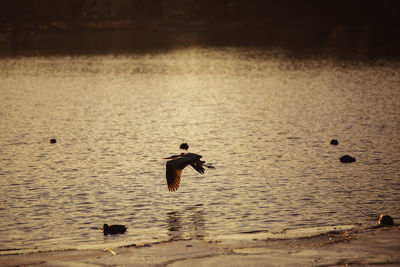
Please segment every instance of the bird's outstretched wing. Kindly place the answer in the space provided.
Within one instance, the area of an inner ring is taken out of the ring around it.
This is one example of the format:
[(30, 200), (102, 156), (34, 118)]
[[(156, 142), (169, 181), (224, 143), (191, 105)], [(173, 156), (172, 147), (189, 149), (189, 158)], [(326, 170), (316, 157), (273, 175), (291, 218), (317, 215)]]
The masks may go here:
[(191, 165), (197, 172), (203, 174), (205, 170), (204, 171), (203, 165), (204, 161), (200, 161), (201, 155), (196, 154), (192, 153), (183, 153), (180, 155), (175, 155), (164, 159), (168, 159), (166, 166), (166, 175), (168, 187), (169, 191), (176, 191), (179, 187), (182, 171), (187, 165)]
[(166, 175), (168, 187), (169, 191), (174, 191), (178, 189), (179, 187), (182, 171), (188, 164), (186, 159), (181, 158), (177, 158), (166, 162)]

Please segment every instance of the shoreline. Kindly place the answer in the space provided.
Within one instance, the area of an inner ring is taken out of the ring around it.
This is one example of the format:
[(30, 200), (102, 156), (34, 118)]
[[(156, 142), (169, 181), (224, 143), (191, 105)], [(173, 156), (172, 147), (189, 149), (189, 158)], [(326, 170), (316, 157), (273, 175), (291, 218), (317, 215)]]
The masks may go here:
[(377, 59), (399, 59), (400, 55), (397, 49), (399, 42), (383, 42), (379, 39), (374, 42), (368, 40), (370, 33), (360, 32), (358, 38), (353, 38), (353, 31), (345, 30), (337, 37), (332, 37), (337, 29), (330, 29), (323, 33), (324, 38), (316, 38), (317, 33), (304, 29), (271, 29), (267, 30), (261, 27), (252, 26), (231, 28), (232, 24), (228, 25), (209, 28), (196, 27), (164, 28), (155, 27), (101, 28), (63, 29), (28, 29), (17, 31), (9, 30), (0, 32), (0, 58), (24, 56), (53, 56), (64, 55), (69, 56), (110, 54), (119, 55), (165, 51), (195, 46), (204, 47), (240, 47), (259, 48), (284, 51), (290, 56), (296, 58), (318, 57), (327, 58), (376, 60)]
[(138, 240), (128, 242), (126, 241), (117, 241), (105, 243), (97, 243), (85, 244), (81, 243), (74, 246), (63, 246), (50, 248), (49, 246), (40, 247), (38, 246), (30, 248), (18, 248), (0, 249), (0, 256), (9, 255), (29, 254), (76, 250), (93, 250), (114, 248), (131, 247), (147, 245), (152, 245), (177, 241), (190, 240), (231, 240), (278, 239), (290, 239), (310, 237), (314, 236), (338, 231), (351, 230), (355, 229), (358, 225), (352, 224), (346, 225), (333, 225), (309, 227), (291, 228), (287, 228), (280, 230), (258, 230), (246, 232), (226, 234), (217, 234), (193, 238), (189, 236), (185, 237), (169, 238), (161, 239), (163, 238)]
[(392, 227), (370, 228), (353, 227), (352, 229), (338, 229), (327, 232), (316, 233), (315, 235), (293, 236), (278, 238), (271, 238), (259, 233), (251, 233), (242, 235), (226, 236), (222, 239), (199, 240), (197, 239), (162, 241), (154, 243), (136, 244), (128, 245), (115, 248), (75, 250), (59, 250), (29, 253), (0, 255), (0, 266), (19, 266), (23, 265), (36, 266), (108, 266), (112, 265), (129, 266), (197, 266), (210, 265), (225, 266), (258, 265), (263, 266), (267, 265), (272, 266), (331, 266), (352, 264), (357, 265), (377, 265), (394, 266), (400, 264), (400, 224)]

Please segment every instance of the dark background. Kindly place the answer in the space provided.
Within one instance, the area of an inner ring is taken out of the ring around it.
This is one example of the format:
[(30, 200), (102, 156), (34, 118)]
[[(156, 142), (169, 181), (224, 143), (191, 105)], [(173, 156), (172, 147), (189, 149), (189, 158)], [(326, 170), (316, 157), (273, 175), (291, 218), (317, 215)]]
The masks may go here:
[(0, 0), (0, 55), (61, 54), (124, 53), (152, 49), (167, 49), (179, 46), (241, 46), (276, 47), (299, 52), (309, 51), (337, 56), (360, 57), (399, 57), (400, 33), (399, 25), (400, 1), (388, 0), (272, 0)]

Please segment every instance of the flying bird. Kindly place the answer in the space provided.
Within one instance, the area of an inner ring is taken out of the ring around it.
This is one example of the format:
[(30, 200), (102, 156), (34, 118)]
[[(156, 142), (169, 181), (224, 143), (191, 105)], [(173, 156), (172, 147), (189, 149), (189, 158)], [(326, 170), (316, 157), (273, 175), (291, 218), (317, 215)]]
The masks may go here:
[(168, 159), (166, 166), (166, 177), (169, 191), (176, 191), (179, 187), (180, 181), (182, 174), (182, 170), (188, 165), (192, 166), (195, 170), (201, 174), (204, 174), (204, 167), (210, 168), (214, 168), (212, 164), (206, 164), (205, 161), (201, 161), (202, 156), (194, 153), (182, 153), (179, 155), (174, 155), (163, 159)]

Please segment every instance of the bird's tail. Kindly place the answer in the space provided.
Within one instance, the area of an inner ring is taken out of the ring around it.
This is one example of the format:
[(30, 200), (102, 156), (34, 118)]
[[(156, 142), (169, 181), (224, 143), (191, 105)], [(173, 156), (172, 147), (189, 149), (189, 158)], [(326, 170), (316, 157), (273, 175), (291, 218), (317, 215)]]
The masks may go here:
[(206, 163), (203, 161), (201, 161), (194, 164), (191, 164), (192, 167), (197, 171), (202, 174), (204, 174), (205, 170), (204, 167), (210, 168), (214, 168), (213, 164), (211, 163)]
[(192, 164), (191, 166), (197, 171), (202, 174), (204, 174), (205, 170), (202, 166), (202, 164)]
[(213, 165), (213, 163), (203, 163), (203, 166), (209, 168), (215, 168)]

